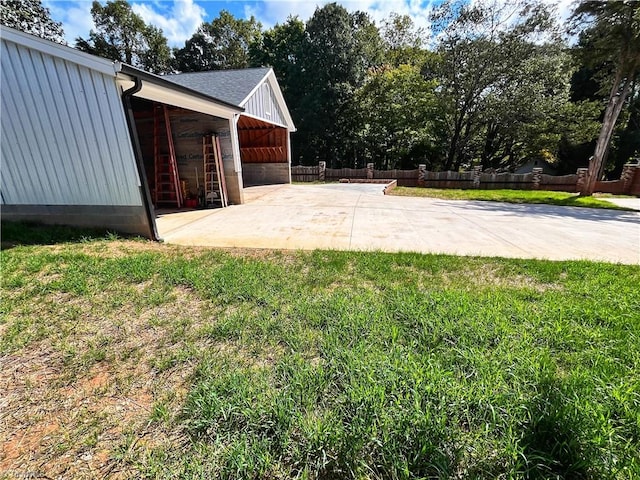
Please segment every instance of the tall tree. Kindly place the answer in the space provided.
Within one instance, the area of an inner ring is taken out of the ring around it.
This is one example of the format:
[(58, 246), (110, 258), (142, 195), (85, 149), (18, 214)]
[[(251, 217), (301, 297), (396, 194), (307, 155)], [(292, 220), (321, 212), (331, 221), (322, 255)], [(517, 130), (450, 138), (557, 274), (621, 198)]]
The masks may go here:
[(318, 160), (325, 160), (334, 165), (340, 164), (345, 158), (345, 150), (348, 150), (348, 143), (353, 140), (358, 121), (347, 114), (356, 89), (363, 84), (368, 69), (381, 64), (383, 51), (382, 44), (378, 29), (368, 16), (362, 12), (349, 13), (345, 8), (335, 3), (331, 3), (317, 9), (306, 25), (306, 33), (308, 37), (308, 46), (304, 64), (306, 90), (301, 102), (301, 109), (304, 114), (297, 120), (306, 143), (298, 146), (304, 162), (312, 163)]
[(560, 140), (563, 135), (574, 140), (591, 140), (597, 135), (596, 124), (597, 114), (591, 103), (574, 104), (570, 102), (570, 79), (573, 67), (572, 60), (563, 43), (532, 44), (526, 57), (514, 64), (504, 77), (495, 83), (485, 96), (479, 118), (481, 125), (474, 147), (475, 157), (479, 156), (482, 168), (515, 168), (521, 163), (534, 158), (543, 158), (548, 161), (555, 160)]
[(289, 108), (297, 99), (297, 95), (305, 88), (302, 79), (304, 58), (308, 47), (304, 23), (297, 17), (289, 16), (285, 23), (276, 25), (263, 33), (261, 42), (253, 42), (249, 49), (251, 67), (269, 66), (273, 68), (287, 101)]
[(41, 0), (5, 0), (0, 3), (0, 24), (49, 40), (62, 44), (66, 44), (61, 23), (52, 20), (50, 12), (48, 8), (43, 7)]
[(586, 65), (603, 64), (611, 65), (612, 76), (609, 80), (610, 92), (605, 110), (600, 133), (598, 137), (593, 155), (589, 163), (587, 178), (580, 195), (590, 195), (594, 192), (596, 182), (602, 175), (606, 162), (607, 154), (616, 123), (628, 97), (638, 79), (640, 72), (640, 3), (634, 0), (603, 1), (583, 0), (574, 11), (573, 18), (576, 23), (586, 22), (588, 27), (581, 32), (582, 45), (588, 45), (588, 50), (583, 50), (583, 58)]
[(247, 68), (250, 64), (250, 46), (255, 43), (260, 44), (262, 35), (262, 25), (252, 16), (247, 20), (235, 18), (229, 11), (222, 10), (217, 18), (208, 23), (203, 23), (189, 40), (185, 41), (185, 46), (175, 52), (176, 61), (178, 70), (185, 72), (213, 70)]
[(171, 70), (171, 53), (168, 43), (161, 30), (151, 25), (147, 25), (141, 17), (133, 11), (129, 3), (125, 0), (108, 1), (104, 6), (97, 1), (93, 2), (91, 12), (97, 30), (90, 30), (89, 39), (76, 38), (76, 47), (80, 50), (112, 60), (117, 60), (156, 73), (165, 73)]
[(371, 161), (380, 169), (415, 168), (418, 163), (426, 163), (431, 169), (438, 165), (441, 155), (439, 151), (440, 117), (436, 96), (437, 81), (424, 79), (417, 66), (402, 65), (396, 68), (387, 66), (371, 70), (364, 85), (356, 91), (354, 108), (351, 114), (357, 117), (359, 122), (358, 139), (358, 148), (361, 158), (361, 164)]
[(381, 32), (386, 48), (386, 59), (389, 64), (395, 67), (405, 64), (408, 65), (416, 65), (420, 66), (424, 63), (426, 51), (424, 48), (424, 40), (425, 32), (423, 28), (416, 27), (412, 19), (407, 15), (400, 15), (396, 13), (392, 13), (387, 19), (383, 21)]
[[(536, 42), (543, 36), (553, 32), (554, 23), (550, 12), (543, 4), (529, 0), (514, 0), (502, 2), (484, 3), (448, 2), (435, 11), (433, 18), (435, 27), (443, 32), (437, 50), (441, 60), (430, 67), (434, 70), (426, 73), (439, 77), (441, 84), (441, 100), (448, 118), (449, 142), (445, 169), (455, 169), (474, 160), (472, 148), (474, 137), (481, 133), (486, 121), (485, 113), (494, 94), (509, 85), (516, 85), (527, 59), (536, 51)], [(543, 72), (529, 71), (529, 75), (539, 75)]]
[(250, 47), (251, 66), (269, 66), (273, 68), (291, 115), (298, 129), (297, 133), (292, 138), (292, 150), (296, 156), (303, 152), (309, 142), (309, 131), (299, 119), (306, 118), (305, 104), (304, 99), (308, 88), (306, 80), (307, 76), (305, 64), (306, 53), (308, 49), (308, 40), (305, 29), (305, 24), (297, 17), (290, 16), (285, 23), (276, 25), (264, 32), (261, 43), (254, 42)]

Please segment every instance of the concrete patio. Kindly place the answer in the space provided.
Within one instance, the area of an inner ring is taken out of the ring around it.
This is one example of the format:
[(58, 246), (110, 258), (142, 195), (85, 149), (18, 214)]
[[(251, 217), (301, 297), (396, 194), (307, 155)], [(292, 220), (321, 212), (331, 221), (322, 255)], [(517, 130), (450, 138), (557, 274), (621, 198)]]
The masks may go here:
[(382, 194), (383, 185), (361, 184), (279, 185), (245, 188), (245, 204), (222, 209), (189, 211), (158, 215), (157, 223), (160, 234), (167, 243), (200, 246), (286, 249), (317, 249), (403, 251), (560, 260), (582, 259), (640, 265), (640, 213), (620, 211), (545, 205), (526, 205), (473, 201), (452, 201), (435, 199), (386, 196)]

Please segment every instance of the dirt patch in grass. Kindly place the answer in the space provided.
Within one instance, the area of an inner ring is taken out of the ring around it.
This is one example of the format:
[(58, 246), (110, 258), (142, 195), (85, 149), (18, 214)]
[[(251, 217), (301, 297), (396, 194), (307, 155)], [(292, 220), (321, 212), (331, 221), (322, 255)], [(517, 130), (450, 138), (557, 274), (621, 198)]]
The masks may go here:
[[(182, 433), (169, 426), (169, 420), (177, 414), (186, 394), (195, 363), (179, 357), (161, 369), (157, 368), (159, 351), (179, 350), (192, 341), (190, 348), (195, 351), (205, 346), (193, 334), (202, 324), (212, 321), (203, 302), (187, 289), (175, 288), (168, 295), (170, 302), (137, 310), (128, 305), (108, 313), (100, 308), (103, 298), (90, 305), (86, 300), (58, 293), (48, 295), (48, 301), (65, 305), (72, 303), (83, 312), (83, 327), (71, 328), (65, 324), (64, 314), (48, 320), (56, 323), (64, 333), (28, 345), (23, 349), (0, 357), (0, 389), (3, 393), (0, 405), (0, 471), (18, 479), (26, 476), (53, 478), (127, 478), (136, 476), (132, 462), (136, 449), (180, 443)], [(154, 413), (161, 406), (165, 418), (154, 418)], [(138, 285), (137, 290), (142, 291), (149, 285)]]
[(486, 263), (478, 265), (473, 264), (470, 259), (470, 263), (467, 269), (455, 269), (436, 272), (427, 272), (414, 267), (401, 266), (396, 270), (414, 278), (417, 285), (427, 290), (436, 285), (443, 287), (458, 287), (467, 290), (491, 289), (495, 287), (513, 289), (528, 289), (540, 293), (551, 291), (562, 291), (565, 287), (560, 283), (554, 283), (542, 282), (532, 276), (521, 274), (513, 274), (506, 272), (498, 266)]
[[(160, 243), (151, 241), (139, 240), (121, 240), (116, 242), (110, 241), (94, 241), (79, 245), (74, 248), (74, 252), (90, 255), (97, 255), (101, 257), (112, 258), (120, 258), (139, 253), (146, 252), (154, 252), (165, 253), (172, 248)], [(69, 246), (65, 244), (60, 244), (42, 247), (55, 254), (68, 252)]]
[[(541, 282), (530, 276), (519, 274), (512, 274), (508, 275), (498, 269), (486, 265), (481, 268), (471, 270), (464, 272), (464, 280), (471, 288), (491, 288), (495, 286), (504, 288), (523, 289), (529, 289), (541, 293), (549, 291), (559, 291), (563, 289), (562, 285), (558, 284), (546, 283)], [(459, 282), (459, 277), (455, 279)]]

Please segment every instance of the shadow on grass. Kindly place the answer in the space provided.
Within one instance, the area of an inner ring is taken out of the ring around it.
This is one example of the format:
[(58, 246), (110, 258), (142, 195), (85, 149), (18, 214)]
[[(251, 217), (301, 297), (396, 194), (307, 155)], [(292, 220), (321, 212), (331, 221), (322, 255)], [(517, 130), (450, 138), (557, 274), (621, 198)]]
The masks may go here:
[(113, 240), (119, 238), (123, 238), (121, 235), (102, 229), (79, 228), (60, 225), (47, 225), (38, 223), (26, 222), (13, 222), (3, 221), (1, 224), (1, 236), (0, 249), (4, 250), (23, 245), (51, 245), (60, 243), (77, 242), (84, 242), (96, 240)]
[(524, 457), (527, 459), (526, 478), (533, 479), (561, 478), (566, 479), (580, 479), (589, 478), (587, 467), (589, 463), (579, 442), (576, 432), (582, 432), (584, 427), (580, 419), (571, 416), (576, 414), (567, 407), (562, 390), (562, 386), (555, 379), (545, 379), (539, 386), (538, 395), (533, 399), (529, 406), (530, 419), (524, 430), (521, 442)]

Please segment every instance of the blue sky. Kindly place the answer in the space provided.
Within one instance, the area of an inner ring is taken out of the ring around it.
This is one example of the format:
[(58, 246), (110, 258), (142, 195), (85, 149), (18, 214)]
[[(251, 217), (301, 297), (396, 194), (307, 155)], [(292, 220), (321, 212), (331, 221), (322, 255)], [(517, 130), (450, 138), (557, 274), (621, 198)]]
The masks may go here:
[[(310, 18), (317, 6), (329, 3), (329, 0), (270, 0), (248, 1), (229, 0), (223, 1), (199, 0), (128, 0), (135, 12), (141, 15), (146, 22), (161, 27), (171, 46), (181, 47), (203, 21), (210, 21), (218, 16), (220, 10), (226, 9), (239, 18), (248, 18), (253, 14), (267, 29), (275, 24), (284, 22), (289, 15), (298, 15), (304, 22)], [(443, 0), (336, 0), (350, 11), (360, 10), (368, 12), (378, 25), (393, 12), (410, 16), (416, 25), (429, 31), (429, 16), (433, 3), (438, 4)], [(92, 0), (43, 0), (43, 5), (50, 9), (53, 19), (62, 23), (67, 41), (72, 46), (78, 36), (87, 37), (93, 25), (90, 13)], [(558, 12), (560, 17), (566, 18), (574, 0), (543, 0), (549, 3), (559, 3)], [(506, 0), (468, 0), (472, 1), (495, 1), (500, 2)], [(107, 1), (101, 0), (103, 4)]]
[[(144, 18), (146, 22), (161, 27), (171, 46), (183, 46), (185, 40), (190, 37), (199, 25), (204, 21), (210, 21), (219, 15), (220, 10), (226, 9), (239, 18), (248, 18), (253, 15), (267, 28), (285, 21), (288, 15), (298, 15), (304, 22), (312, 15), (316, 7), (328, 3), (328, 0), (270, 0), (250, 1), (166, 0), (128, 0), (134, 10)], [(360, 10), (368, 12), (378, 24), (392, 12), (410, 15), (417, 25), (428, 28), (428, 21), (432, 0), (344, 0), (338, 2), (351, 11)], [(50, 9), (53, 19), (62, 22), (68, 44), (73, 44), (77, 36), (87, 37), (92, 25), (90, 12), (91, 0), (43, 0), (43, 4)]]

